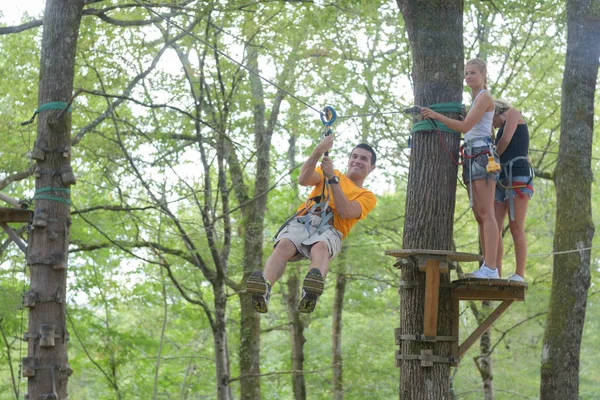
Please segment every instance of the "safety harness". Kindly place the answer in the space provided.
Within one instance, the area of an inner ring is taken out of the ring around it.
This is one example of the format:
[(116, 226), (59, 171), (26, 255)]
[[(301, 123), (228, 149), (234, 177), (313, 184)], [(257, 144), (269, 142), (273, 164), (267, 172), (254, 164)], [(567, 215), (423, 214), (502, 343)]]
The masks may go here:
[[(518, 195), (520, 199), (525, 199), (525, 194), (520, 190), (526, 188), (533, 191), (531, 183), (535, 175), (534, 170), (529, 162), (528, 158), (525, 156), (519, 156), (514, 158), (513, 158), (506, 162), (501, 164), (504, 174), (507, 178), (507, 185), (505, 186), (499, 180), (498, 184), (505, 189), (505, 198), (508, 194), (509, 200), (509, 217), (511, 221), (514, 221), (514, 194)], [(529, 178), (527, 182), (515, 181), (513, 179), (513, 170), (512, 172), (513, 164), (519, 160), (525, 160), (529, 169)]]
[[(501, 170), (501, 166), (496, 162), (494, 157), (495, 153), (494, 146), (490, 138), (483, 139), (479, 138), (470, 141), (466, 141), (460, 148), (460, 152), (463, 165), (466, 159), (469, 163), (469, 195), (470, 207), (473, 208), (472, 189), (472, 178), (473, 168), (475, 168), (482, 172), (486, 173), (486, 182), (488, 178), (487, 173), (499, 172)], [(484, 154), (487, 155), (488, 161), (485, 169), (477, 163), (472, 161), (479, 156)], [(486, 149), (475, 154), (473, 154), (473, 148), (480, 148), (483, 147), (487, 147)]]
[[(327, 229), (329, 224), (333, 224), (333, 210), (329, 205), (331, 198), (331, 188), (323, 172), (323, 186), (321, 194), (307, 199), (305, 206), (290, 217), (281, 225), (274, 237), (275, 240), (279, 234), (291, 221), (295, 219), (300, 223), (304, 224), (309, 237), (315, 234), (320, 235)], [(332, 134), (331, 127), (335, 121), (337, 116), (334, 108), (330, 106), (326, 106), (321, 115), (321, 120), (324, 126), (320, 139)], [(311, 225), (311, 218), (316, 215), (321, 218), (315, 232), (311, 233), (310, 229)], [(325, 152), (324, 156), (328, 156), (328, 152)]]

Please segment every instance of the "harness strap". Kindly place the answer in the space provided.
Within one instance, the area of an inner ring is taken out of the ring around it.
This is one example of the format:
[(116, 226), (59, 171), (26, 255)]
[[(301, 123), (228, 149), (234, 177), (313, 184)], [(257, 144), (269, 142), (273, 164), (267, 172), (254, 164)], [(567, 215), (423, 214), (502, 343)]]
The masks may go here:
[[(514, 221), (514, 198), (513, 193), (516, 193), (522, 200), (524, 197), (523, 193), (519, 190), (522, 188), (527, 188), (533, 190), (530, 184), (534, 176), (534, 172), (526, 156), (519, 156), (509, 160), (508, 162), (502, 164), (502, 167), (506, 176), (508, 177), (507, 185), (505, 188), (505, 198), (507, 194), (509, 198), (509, 215), (510, 221)], [(530, 178), (528, 182), (517, 182), (513, 182), (513, 173), (512, 169), (515, 162), (520, 160), (524, 160), (526, 161), (530, 171)], [(516, 183), (522, 185), (518, 187), (513, 186)]]

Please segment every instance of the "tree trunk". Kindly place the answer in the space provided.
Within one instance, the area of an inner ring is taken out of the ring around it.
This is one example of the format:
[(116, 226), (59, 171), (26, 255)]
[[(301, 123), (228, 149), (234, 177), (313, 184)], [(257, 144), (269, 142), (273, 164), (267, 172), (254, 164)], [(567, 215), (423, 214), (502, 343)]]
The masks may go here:
[(215, 304), (215, 321), (213, 331), (215, 354), (215, 359), (217, 386), (217, 396), (218, 400), (227, 400), (232, 399), (231, 389), (229, 385), (229, 373), (230, 369), (229, 362), (228, 346), (226, 328), (226, 313), (227, 297), (224, 285), (214, 286)]
[[(261, 399), (260, 379), (259, 375), (260, 371), (260, 315), (256, 312), (251, 304), (251, 297), (246, 294), (240, 295), (242, 320), (241, 324), (240, 371), (245, 378), (241, 380), (241, 399), (252, 400)], [(269, 153), (271, 136), (267, 134), (265, 126), (265, 113), (264, 94), (261, 79), (250, 73), (249, 78), (251, 84), (254, 110), (255, 134), (255, 141), (257, 152), (256, 178), (254, 195), (264, 192), (268, 188), (269, 178)], [(262, 240), (267, 196), (265, 195), (252, 201), (242, 210), (245, 222), (244, 237), (244, 282), (251, 273), (256, 270), (262, 270)], [(254, 46), (248, 46), (248, 66), (258, 72), (258, 49)]]
[(557, 206), (554, 252), (561, 252), (576, 249), (580, 251), (555, 254), (551, 295), (542, 351), (541, 382), (541, 399), (578, 399), (580, 346), (585, 317), (587, 294), (590, 283), (590, 250), (594, 233), (591, 211), (591, 190), (592, 180), (591, 159), (593, 128), (594, 98), (599, 66), (600, 48), (600, 6), (596, 0), (567, 0), (567, 54), (562, 86), (561, 129), (559, 154), (555, 174)]
[[(475, 361), (482, 380), (483, 392), (485, 400), (494, 400), (493, 373), (493, 362), (490, 351), (491, 351), (491, 330), (487, 330), (482, 336), (480, 340), (480, 355)], [(479, 326), (494, 308), (490, 301), (482, 301), (482, 308), (486, 309), (489, 311), (477, 318)]]
[[(68, 189), (73, 182), (69, 154), (71, 127), (71, 113), (54, 109), (40, 112), (38, 117), (37, 138), (33, 157), (37, 160), (37, 170), (46, 172), (37, 174), (34, 219), (29, 241), (27, 261), (30, 266), (31, 286), (26, 298), (29, 308), (29, 323), (26, 335), (28, 343), (28, 357), (24, 361), (23, 373), (28, 377), (28, 393), (30, 399), (50, 398), (63, 399), (67, 397), (68, 376), (71, 372), (68, 362), (67, 345), (68, 338), (65, 306), (67, 279), (66, 271), (70, 226), (70, 205)], [(64, 0), (47, 0), (44, 14), (38, 101), (39, 106), (53, 102), (70, 102), (73, 88), (76, 48), (83, 5), (82, 1)]]
[(336, 276), (335, 297), (334, 296), (332, 323), (332, 357), (333, 379), (333, 391), (335, 400), (342, 400), (344, 396), (343, 380), (342, 337), (342, 317), (343, 305), (346, 285), (345, 264), (345, 251), (343, 247), (340, 256), (340, 263), (341, 267), (339, 272)]
[[(300, 277), (301, 275), (299, 267), (294, 266), (293, 268), (288, 268), (289, 277), (287, 282), (289, 294), (287, 300), (288, 317), (291, 323), (290, 329), (292, 352), (292, 371), (302, 371), (304, 359), (304, 346), (306, 339), (304, 336), (304, 323), (298, 310), (299, 296), (301, 290)], [(290, 108), (292, 132), (290, 136), (287, 156), (288, 160), (288, 169), (291, 174), (296, 165), (296, 134), (295, 130), (298, 125), (298, 106), (294, 103)], [(306, 386), (304, 374), (300, 372), (294, 372), (292, 375), (294, 400), (306, 400)], [(293, 180), (292, 184), (295, 190), (297, 190), (297, 182)], [(295, 212), (293, 205), (290, 205), (290, 214)]]
[[(288, 287), (289, 295), (288, 293), (287, 304), (288, 314), (291, 324), (290, 328), (292, 349), (292, 371), (302, 371), (304, 359), (304, 346), (306, 339), (303, 334), (304, 332), (304, 324), (298, 311), (299, 295), (301, 289), (300, 282), (300, 274), (297, 267), (289, 269)], [(295, 372), (292, 374), (294, 398), (296, 400), (306, 400), (306, 386), (303, 372)]]
[[(442, 102), (462, 102), (463, 48), (463, 0), (422, 1), (418, 0), (397, 0), (404, 19), (412, 49), (413, 68), (412, 73), (416, 105), (424, 106)], [(457, 168), (435, 132), (417, 132), (413, 136), (407, 192), (403, 245), (404, 249), (451, 249), (455, 203)], [(448, 399), (450, 366), (446, 363), (434, 363), (433, 367), (422, 367), (419, 360), (401, 360), (400, 398), (404, 400), (415, 399)], [(401, 280), (418, 281), (420, 285), (413, 289), (401, 291), (401, 334), (422, 334), (424, 314), (424, 276), (413, 263), (402, 268)], [(401, 347), (402, 355), (420, 355), (422, 349), (433, 349), (433, 355), (446, 356), (451, 354), (450, 342), (425, 343), (413, 341), (403, 341)], [(439, 296), (438, 335), (451, 335), (451, 311), (450, 290), (441, 287)], [(456, 160), (458, 153), (459, 135), (441, 132), (441, 136)], [(449, 283), (449, 274), (441, 274), (441, 285)]]

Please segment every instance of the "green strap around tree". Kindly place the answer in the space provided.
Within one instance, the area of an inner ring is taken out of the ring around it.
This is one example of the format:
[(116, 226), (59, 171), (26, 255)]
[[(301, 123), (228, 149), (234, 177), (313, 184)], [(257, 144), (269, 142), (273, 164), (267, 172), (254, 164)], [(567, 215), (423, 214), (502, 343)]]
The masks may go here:
[(71, 205), (71, 202), (69, 198), (65, 198), (59, 197), (40, 194), (40, 193), (51, 192), (49, 191), (57, 192), (61, 192), (65, 193), (70, 197), (70, 189), (65, 188), (49, 187), (45, 187), (37, 190), (34, 195), (33, 200), (41, 199), (55, 201)]
[[(414, 122), (411, 132), (412, 133), (419, 131), (429, 131), (438, 129), (441, 131), (459, 134), (461, 133), (448, 127), (444, 124), (439, 121), (434, 121), (430, 119), (425, 119), (415, 123)], [(445, 103), (438, 103), (427, 107), (434, 111), (442, 113), (444, 112), (449, 113), (460, 113), (464, 112), (465, 108), (463, 104), (456, 102), (449, 102)]]
[(50, 110), (65, 110), (68, 106), (68, 112), (72, 112), (72, 107), (66, 102), (57, 101), (53, 102), (45, 103), (36, 109), (32, 117), (28, 120), (21, 123), (21, 126), (27, 125), (33, 123), (37, 114), (43, 111)]

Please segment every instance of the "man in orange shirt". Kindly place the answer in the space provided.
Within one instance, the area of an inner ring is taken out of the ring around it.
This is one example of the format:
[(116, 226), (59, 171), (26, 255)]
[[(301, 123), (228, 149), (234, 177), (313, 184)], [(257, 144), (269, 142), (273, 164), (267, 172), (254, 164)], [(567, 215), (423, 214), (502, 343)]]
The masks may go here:
[[(354, 224), (367, 216), (376, 204), (376, 198), (372, 192), (363, 188), (363, 183), (368, 174), (375, 169), (376, 153), (368, 144), (359, 144), (350, 153), (346, 174), (334, 169), (332, 159), (324, 155), (320, 167), (316, 167), (319, 160), (333, 145), (334, 136), (330, 135), (323, 138), (303, 165), (298, 180), (301, 186), (314, 186), (306, 205), (300, 206), (297, 214), (284, 225), (277, 236), (274, 251), (267, 261), (263, 272), (255, 270), (247, 279), (247, 291), (252, 294), (253, 307), (260, 313), (267, 313), (272, 285), (282, 276), (288, 261), (311, 260), (310, 270), (304, 279), (301, 299), (299, 305), (299, 312), (310, 313), (314, 310), (318, 297), (323, 293), (324, 279), (328, 272), (330, 262), (341, 250), (342, 242)], [(328, 209), (327, 214), (315, 209), (315, 202), (320, 207)], [(329, 200), (325, 205), (324, 197)]]

